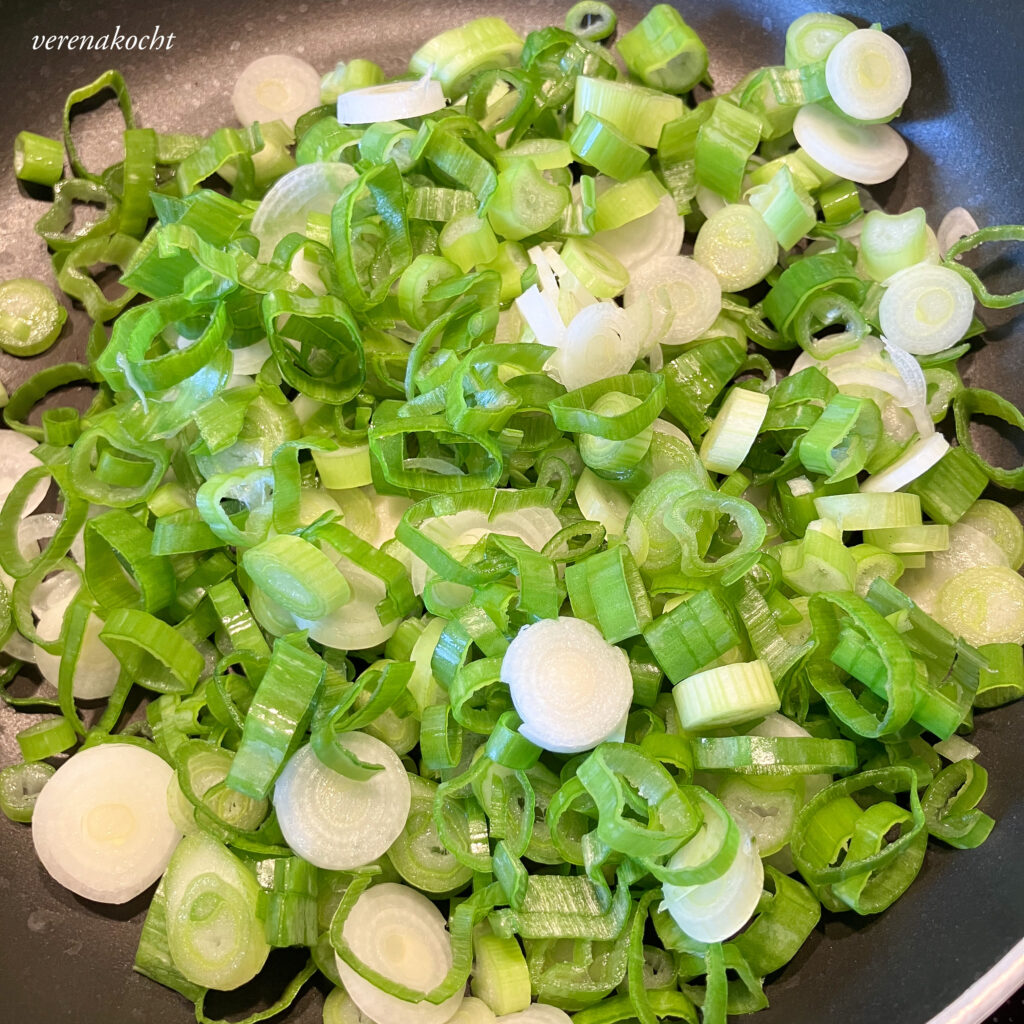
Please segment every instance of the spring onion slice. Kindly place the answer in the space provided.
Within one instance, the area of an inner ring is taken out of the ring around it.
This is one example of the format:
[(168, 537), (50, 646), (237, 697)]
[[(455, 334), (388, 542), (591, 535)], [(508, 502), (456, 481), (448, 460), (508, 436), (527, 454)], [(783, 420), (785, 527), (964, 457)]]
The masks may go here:
[[(641, 270), (649, 261), (660, 257), (677, 255), (680, 251), (685, 230), (684, 219), (677, 211), (672, 197), (664, 194), (650, 212), (612, 228), (599, 228), (593, 239), (605, 248), (632, 272)], [(599, 210), (597, 217), (601, 218), (599, 197)], [(609, 195), (610, 189), (602, 195)], [(641, 181), (642, 177), (632, 181)]]
[(835, 521), (842, 532), (875, 528), (880, 529), (919, 525), (921, 521), (920, 500), (917, 495), (901, 492), (889, 493), (878, 491), (865, 493), (826, 495), (814, 498), (814, 504), (819, 514)]
[(474, 938), (474, 975), (470, 989), (496, 1014), (501, 1016), (522, 1011), (531, 1004), (531, 986), (527, 963), (517, 938), (480, 934)]
[(931, 355), (952, 347), (964, 337), (973, 317), (974, 296), (967, 282), (957, 273), (945, 267), (920, 264), (903, 270), (888, 280), (879, 307), (879, 318), (882, 331), (889, 342), (915, 355)]
[(928, 254), (928, 230), (924, 208), (918, 207), (901, 214), (890, 215), (878, 210), (869, 211), (863, 219), (860, 238), (859, 264), (875, 280), (883, 283), (898, 272), (925, 260)]
[(888, 118), (899, 111), (910, 92), (911, 76), (909, 62), (900, 44), (888, 34), (872, 29), (859, 29), (842, 37), (831, 49), (826, 60), (825, 75), (831, 97), (841, 111), (849, 117), (861, 121), (874, 121)]
[(694, 259), (714, 273), (725, 291), (739, 291), (751, 287), (764, 279), (777, 260), (778, 242), (771, 229), (756, 209), (745, 204), (730, 204), (712, 214), (701, 227), (694, 245)]
[(638, 353), (638, 342), (629, 319), (620, 307), (610, 302), (601, 302), (585, 308), (575, 315), (565, 331), (564, 338), (550, 364), (570, 392), (603, 380), (611, 379), (628, 372), (636, 360)]
[(630, 72), (636, 75), (645, 85), (672, 93), (685, 93), (706, 76), (708, 63), (707, 49), (692, 28), (686, 24), (676, 9), (665, 3), (654, 6), (636, 26), (617, 40), (616, 46)]
[(280, 177), (262, 200), (251, 221), (251, 230), (259, 239), (264, 259), (268, 259), (282, 238), (293, 231), (304, 232), (310, 213), (329, 213), (345, 187), (358, 177), (355, 171), (349, 164), (319, 162), (301, 166)]
[(941, 258), (945, 258), (952, 247), (963, 239), (978, 232), (979, 226), (971, 213), (963, 207), (953, 207), (944, 216), (936, 232), (936, 238)]
[(811, 158), (838, 177), (864, 184), (877, 184), (891, 179), (907, 160), (908, 148), (902, 138), (886, 124), (854, 124), (817, 103), (801, 107), (795, 119), (794, 130), (798, 142)]
[(437, 35), (418, 49), (410, 58), (409, 67), (415, 73), (433, 75), (444, 88), (444, 94), (453, 99), (461, 97), (474, 74), (494, 68), (511, 67), (519, 59), (523, 46), (523, 40), (502, 18), (483, 17)]
[(957, 437), (961, 447), (968, 452), (974, 464), (986, 474), (990, 480), (1000, 486), (1020, 489), (1024, 484), (1024, 467), (1005, 468), (991, 464), (978, 453), (971, 432), (971, 417), (980, 414), (1000, 419), (1015, 427), (1020, 427), (1024, 422), (1024, 417), (1014, 405), (995, 393), (981, 389), (965, 388), (955, 396), (953, 403)]
[(778, 710), (780, 706), (780, 700), (766, 663), (760, 660), (747, 663), (731, 664), (709, 669), (691, 676), (674, 687), (673, 696), (683, 728), (690, 731), (714, 728), (755, 719)]
[(271, 599), (296, 616), (309, 619), (320, 619), (344, 604), (351, 594), (351, 590), (344, 576), (339, 573), (330, 557), (313, 544), (300, 537), (286, 534), (272, 537), (245, 552), (242, 563), (249, 576)]
[(120, 743), (109, 743), (82, 750), (58, 769), (37, 797), (32, 816), (33, 844), (44, 867), (58, 882), (85, 898), (107, 903), (124, 903), (143, 892), (162, 874), (181, 835), (168, 814), (164, 795), (174, 770), (151, 749)]
[(42, 762), (28, 762), (8, 766), (0, 770), (0, 810), (9, 820), (30, 823), (39, 794), (55, 773), (53, 766)]
[[(735, 854), (727, 868), (719, 877), (691, 886), (665, 885), (663, 907), (686, 934), (699, 942), (720, 942), (737, 932), (751, 918), (761, 894), (764, 870), (756, 848), (749, 836), (743, 834), (739, 838)], [(696, 864), (723, 842), (728, 814), (722, 813), (705, 814), (704, 824), (693, 840), (683, 846), (669, 862), (670, 870), (684, 870)], [(709, 809), (718, 803), (708, 794), (701, 798)]]
[(661, 256), (650, 259), (631, 273), (625, 296), (626, 310), (643, 300), (649, 303), (651, 319), (650, 337), (656, 342), (667, 345), (686, 344), (704, 335), (713, 324), (720, 312), (722, 287), (716, 273), (696, 260), (681, 256)]
[(441, 1024), (450, 1019), (463, 1000), (462, 990), (435, 1004), (422, 998), (445, 980), (453, 963), (452, 943), (441, 914), (429, 900), (408, 886), (385, 882), (364, 891), (355, 902), (344, 922), (342, 932), (349, 956), (382, 978), (421, 993), (421, 1002), (412, 1002), (390, 993), (366, 979), (339, 952), (336, 956), (337, 969), (346, 990), (360, 1009), (379, 1024), (403, 1024), (408, 1021), (423, 1024)]
[(728, 474), (734, 472), (743, 463), (755, 440), (767, 413), (770, 398), (765, 395), (738, 387), (731, 390), (702, 442), (700, 452), (701, 460), (709, 471)]
[(252, 699), (239, 746), (235, 754), (227, 781), (229, 786), (254, 799), (265, 799), (293, 747), (301, 738), (310, 719), (314, 701), (321, 688), (325, 674), (325, 667), (322, 661), (309, 651), (280, 640), (275, 643), (265, 672)]
[(17, 179), (52, 186), (62, 178), (64, 167), (64, 149), (62, 141), (22, 130), (15, 138), (14, 155), (14, 169)]
[[(0, 433), (0, 455), (2, 455), (2, 467), (0, 467), (0, 499), (4, 504), (20, 479), (32, 469), (40, 469), (43, 464), (32, 452), (36, 447), (35, 441), (30, 437), (12, 430), (3, 429)], [(47, 480), (41, 478), (33, 490), (25, 498), (20, 511), (20, 515), (29, 515), (44, 501), (48, 488)]]
[(862, 492), (890, 492), (902, 489), (921, 476), (938, 463), (950, 449), (949, 444), (941, 434), (935, 433), (914, 443), (898, 458), (891, 463), (882, 471), (868, 478), (861, 486)]
[(50, 289), (41, 282), (32, 278), (15, 278), (0, 283), (0, 349), (10, 354), (23, 357), (33, 356), (45, 351), (55, 343), (67, 318), (67, 311), (57, 300)]
[(388, 121), (398, 121), (431, 114), (445, 107), (445, 99), (441, 83), (430, 77), (424, 77), (414, 82), (402, 81), (368, 86), (343, 93), (337, 97), (337, 120), (344, 125), (364, 125)]
[(938, 620), (953, 632), (975, 645), (994, 643), (1024, 643), (1024, 583), (1018, 573), (1003, 566), (979, 567), (967, 569), (951, 578), (938, 593), (935, 613)]
[(791, 22), (786, 31), (786, 51), (785, 62), (787, 67), (796, 67), (824, 60), (840, 39), (856, 30), (856, 24), (835, 14), (813, 12), (803, 15)]
[(683, 114), (682, 100), (659, 91), (609, 79), (580, 75), (576, 80), (573, 113), (573, 120), (578, 124), (587, 112), (610, 123), (636, 145), (654, 149), (658, 145), (663, 126)]
[(163, 885), (166, 901), (168, 949), (174, 964), (189, 982), (202, 986), (231, 990), (252, 979), (262, 967), (270, 951), (264, 935), (263, 923), (257, 915), (260, 890), (256, 878), (244, 862), (209, 836), (198, 833), (182, 840), (170, 860)]
[(256, 59), (244, 69), (236, 82), (232, 95), (232, 102), (236, 116), (243, 125), (281, 120), (291, 129), (302, 113), (318, 105), (320, 94), (320, 76), (312, 66), (299, 58), (288, 55), (270, 55)]
[(632, 692), (632, 682), (625, 653), (608, 643), (594, 626), (582, 620), (562, 616), (523, 627), (509, 646), (502, 661), (501, 676), (508, 685), (517, 711), (523, 721), (521, 733), (542, 748), (564, 753), (573, 753), (590, 749), (610, 735), (628, 710)]
[(987, 499), (982, 499), (974, 502), (957, 521), (966, 527), (970, 527), (986, 534), (994, 541), (1004, 553), (1010, 568), (1019, 569), (1024, 562), (1024, 528), (1015, 514), (1009, 507), (999, 502)]
[(290, 846), (308, 861), (329, 870), (350, 870), (370, 863), (382, 855), (400, 835), (408, 817), (411, 799), (410, 785), (405, 770), (396, 754), (382, 741), (361, 733), (346, 733), (338, 739), (352, 755), (363, 763), (383, 766), (365, 779), (351, 779), (325, 766), (307, 744), (290, 757), (275, 786), (274, 801), (282, 831)]

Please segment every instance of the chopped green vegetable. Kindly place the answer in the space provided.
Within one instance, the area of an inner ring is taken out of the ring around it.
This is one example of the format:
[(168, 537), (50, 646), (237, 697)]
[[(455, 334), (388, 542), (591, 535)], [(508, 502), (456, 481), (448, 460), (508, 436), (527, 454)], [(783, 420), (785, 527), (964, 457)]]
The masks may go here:
[[(347, 60), (325, 76), (294, 56), (264, 56), (244, 70), (231, 97), (241, 124), (198, 138), (137, 126), (126, 81), (113, 70), (67, 97), (63, 142), (23, 131), (15, 144), (15, 175), (54, 190), (36, 231), (52, 250), (56, 283), (91, 319), (86, 361), (49, 366), (13, 390), (0, 439), (0, 694), (11, 707), (43, 707), (49, 716), (16, 732), (23, 762), (0, 770), (0, 811), (31, 826), (43, 866), (72, 892), (113, 903), (132, 899), (162, 875), (144, 925), (135, 968), (190, 999), (201, 1022), (208, 991), (246, 985), (278, 946), (307, 948), (310, 960), (255, 1022), (285, 1010), (317, 969), (333, 983), (324, 1021), (417, 1024), (685, 1019), (723, 1024), (729, 1011), (767, 1006), (765, 979), (795, 957), (822, 913), (879, 914), (914, 882), (930, 838), (966, 850), (987, 839), (985, 748), (963, 739), (978, 712), (1024, 697), (1024, 530), (1007, 506), (981, 496), (988, 482), (1024, 490), (1024, 467), (990, 464), (977, 450), (976, 416), (1022, 426), (1022, 413), (998, 394), (964, 386), (956, 364), (980, 330), (974, 306), (1024, 302), (1022, 292), (996, 296), (958, 257), (986, 242), (1020, 239), (1021, 226), (930, 230), (928, 210), (864, 213), (858, 185), (887, 181), (906, 159), (906, 143), (889, 124), (909, 90), (909, 63), (894, 38), (826, 13), (801, 16), (787, 30), (785, 64), (754, 70), (727, 95), (681, 97), (709, 79), (706, 46), (676, 9), (661, 3), (615, 41), (615, 11), (586, 0), (557, 25), (520, 34), (499, 17), (483, 17), (425, 41), (396, 80), (370, 59)], [(56, 341), (68, 313), (43, 283), (25, 278), (0, 284), (0, 349), (31, 356)], [(104, 170), (85, 167), (71, 132), (75, 109), (112, 90), (125, 123), (123, 160)], [(56, 695), (7, 689), (30, 661)], [(87, 410), (60, 403), (67, 384), (93, 388)], [(101, 267), (120, 269), (122, 292), (103, 290)], [(60, 511), (34, 514), (52, 484)], [(958, 444), (935, 428), (952, 411)], [(143, 690), (146, 720), (125, 723)]]

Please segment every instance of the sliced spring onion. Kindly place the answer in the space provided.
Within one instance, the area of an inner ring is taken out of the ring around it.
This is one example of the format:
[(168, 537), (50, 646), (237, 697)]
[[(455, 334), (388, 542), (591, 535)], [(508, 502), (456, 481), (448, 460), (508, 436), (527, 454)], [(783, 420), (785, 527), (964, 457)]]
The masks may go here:
[(166, 901), (168, 948), (176, 968), (193, 984), (231, 990), (249, 981), (260, 971), (270, 951), (257, 910), (261, 888), (248, 866), (214, 839), (202, 833), (186, 837), (179, 843), (169, 864), (163, 885)]
[(768, 667), (763, 660), (746, 663), (731, 664), (709, 669), (691, 676), (674, 687), (673, 696), (683, 728), (689, 731), (717, 728), (762, 717), (779, 709), (780, 701)]
[(694, 247), (694, 259), (713, 272), (720, 282), (723, 291), (741, 291), (762, 281), (777, 261), (778, 242), (772, 230), (757, 211), (750, 206), (732, 203), (711, 215), (700, 229)]
[(856, 30), (856, 25), (847, 19), (830, 13), (811, 12), (798, 17), (787, 27), (785, 50), (785, 63), (787, 67), (795, 68), (825, 60), (833, 48), (842, 38)]
[(716, 273), (695, 260), (682, 256), (663, 256), (649, 259), (631, 275), (625, 296), (626, 310), (644, 299), (649, 303), (652, 323), (650, 333), (656, 342), (668, 345), (686, 344), (705, 334), (720, 313), (722, 304), (722, 286)]
[(518, 60), (523, 47), (523, 40), (503, 19), (495, 17), (483, 17), (437, 35), (420, 47), (411, 57), (409, 65), (411, 71), (433, 77), (443, 86), (445, 95), (454, 100), (463, 94), (472, 76), (488, 69), (513, 66)]
[(1005, 554), (1008, 566), (1017, 571), (1024, 562), (1024, 528), (1012, 509), (1002, 503), (987, 499), (981, 499), (973, 503), (958, 521), (964, 526), (972, 528), (988, 535)]
[(181, 835), (167, 811), (165, 794), (174, 770), (152, 750), (124, 743), (108, 743), (82, 750), (61, 766), (38, 795), (32, 815), (32, 836), (37, 856), (53, 878), (82, 897), (106, 903), (124, 903), (145, 891), (164, 872)]
[(686, 24), (677, 10), (668, 4), (659, 4), (654, 6), (636, 26), (617, 40), (616, 46), (630, 72), (637, 76), (645, 85), (672, 93), (685, 93), (706, 76), (708, 64), (707, 49), (692, 28)]
[(938, 593), (935, 611), (936, 618), (953, 632), (976, 646), (991, 643), (1024, 643), (1024, 581), (1018, 573), (1006, 567), (994, 566), (970, 568), (952, 577)]
[(605, 379), (627, 373), (632, 367), (638, 355), (638, 342), (629, 319), (620, 307), (610, 302), (600, 302), (580, 310), (565, 330), (564, 340), (549, 363), (568, 390), (575, 390)]
[[(368, 888), (356, 900), (344, 922), (342, 934), (351, 957), (386, 980), (423, 993), (431, 992), (445, 980), (453, 963), (451, 940), (440, 912), (427, 898), (408, 886), (387, 882)], [(437, 1004), (427, 1001), (411, 1002), (390, 993), (366, 979), (339, 952), (336, 957), (337, 970), (345, 989), (359, 1008), (378, 1024), (445, 1024), (458, 1009), (464, 997), (462, 989)]]
[(521, 733), (542, 748), (563, 753), (574, 753), (591, 749), (612, 733), (628, 710), (632, 694), (632, 681), (626, 655), (607, 642), (596, 627), (585, 621), (562, 616), (523, 627), (509, 646), (502, 660), (501, 677), (509, 687), (514, 705), (523, 722)]
[(969, 328), (974, 312), (974, 295), (966, 281), (957, 273), (945, 267), (921, 264), (904, 269), (888, 280), (878, 310), (882, 331), (889, 342), (915, 355), (930, 355), (949, 349), (963, 338)]
[(937, 243), (941, 257), (945, 258), (950, 248), (962, 239), (978, 232), (979, 226), (973, 216), (964, 207), (954, 207), (945, 214), (936, 232)]
[[(699, 942), (721, 942), (733, 935), (744, 926), (753, 914), (761, 895), (764, 871), (757, 849), (749, 836), (743, 833), (739, 837), (734, 857), (720, 877), (690, 886), (665, 885), (663, 906), (686, 935)], [(724, 843), (726, 826), (723, 822), (730, 820), (724, 810), (718, 813), (706, 814), (702, 829), (668, 863), (669, 869), (678, 870), (694, 867), (707, 859), (714, 849)], [(707, 796), (702, 798), (707, 806), (714, 798)]]
[(898, 272), (923, 261), (927, 256), (929, 236), (924, 208), (918, 207), (897, 215), (890, 215), (878, 210), (868, 211), (863, 221), (860, 239), (860, 263), (869, 276), (880, 282), (885, 282)]
[(817, 103), (801, 107), (795, 119), (794, 130), (798, 143), (812, 159), (837, 176), (862, 184), (877, 184), (891, 179), (906, 161), (908, 154), (907, 144), (892, 128), (884, 124), (854, 124)]
[(808, 192), (788, 167), (783, 166), (767, 184), (756, 186), (747, 192), (747, 201), (758, 212), (775, 235), (778, 242), (784, 249), (790, 249), (811, 230), (816, 222), (813, 202)]
[(918, 525), (922, 522), (920, 500), (915, 494), (901, 493), (870, 492), (866, 493), (825, 495), (814, 499), (814, 504), (819, 514), (834, 521), (842, 531), (852, 531), (868, 529), (884, 529)]
[(243, 566), (252, 580), (269, 597), (293, 615), (308, 619), (320, 619), (337, 609), (350, 597), (351, 590), (344, 576), (338, 572), (329, 556), (309, 541), (295, 535), (277, 535), (247, 550), (242, 559)]
[[(0, 433), (0, 501), (5, 502), (17, 483), (31, 470), (39, 470), (43, 464), (33, 453), (38, 444), (30, 437), (12, 430), (2, 429)], [(46, 478), (40, 477), (39, 481), (25, 498), (21, 508), (20, 516), (26, 516), (35, 510), (42, 502), (46, 496), (49, 484)]]
[(636, 145), (653, 149), (658, 146), (663, 126), (683, 114), (683, 105), (680, 99), (662, 92), (623, 82), (612, 81), (608, 79), (580, 75), (576, 80), (573, 113), (573, 121), (578, 124), (588, 112), (612, 125)]
[(736, 386), (727, 396), (702, 442), (700, 452), (701, 461), (709, 471), (728, 474), (738, 469), (748, 454), (761, 428), (768, 410), (769, 396)]
[(914, 443), (899, 457), (881, 471), (868, 478), (861, 486), (862, 492), (882, 491), (889, 492), (901, 489), (920, 477), (939, 462), (950, 449), (949, 444), (941, 434), (935, 433)]
[(313, 213), (329, 214), (345, 187), (357, 178), (355, 170), (348, 164), (319, 162), (298, 167), (279, 178), (263, 199), (251, 222), (251, 231), (259, 238), (261, 250), (265, 259), (269, 259), (281, 239), (292, 232), (305, 233), (308, 216)]
[(14, 172), (18, 179), (44, 185), (53, 186), (61, 179), (64, 169), (64, 147), (62, 141), (22, 130), (15, 138), (14, 151)]
[(578, 506), (586, 519), (602, 524), (609, 536), (619, 536), (623, 534), (630, 506), (629, 498), (611, 483), (603, 480), (586, 467), (580, 475), (575, 487), (574, 495)]
[(659, 200), (654, 209), (617, 227), (598, 230), (593, 239), (615, 256), (631, 272), (642, 270), (650, 261), (659, 257), (677, 255), (680, 250), (685, 230), (684, 218), (677, 212), (672, 196), (664, 195)]
[(20, 764), (10, 765), (0, 770), (0, 811), (10, 820), (20, 822), (31, 822), (36, 801), (43, 788), (56, 772), (52, 765), (41, 762), (26, 762)]
[(337, 120), (344, 125), (364, 125), (388, 121), (398, 121), (428, 115), (444, 108), (445, 98), (441, 83), (429, 76), (414, 82), (403, 81), (372, 85), (342, 93), (337, 99)]
[(513, 936), (506, 938), (496, 935), (481, 934), (474, 938), (474, 976), (471, 987), (474, 995), (480, 998), (495, 1014), (502, 1016), (524, 1010), (531, 1004), (531, 986), (527, 962), (517, 939)]
[(569, 140), (572, 151), (578, 160), (593, 167), (601, 173), (619, 181), (624, 181), (634, 177), (642, 170), (647, 161), (647, 155), (642, 147), (631, 142), (628, 137), (609, 121), (604, 120), (588, 110), (584, 112), (577, 126)]
[(310, 745), (303, 746), (290, 758), (275, 785), (274, 802), (282, 832), (291, 848), (311, 863), (330, 870), (349, 870), (369, 864), (385, 853), (405, 827), (411, 803), (411, 789), (405, 769), (398, 757), (384, 742), (367, 735), (353, 732), (340, 735), (337, 742), (362, 764), (381, 766), (364, 779), (349, 778), (323, 764)]
[(873, 29), (859, 29), (842, 36), (831, 49), (826, 59), (825, 72), (830, 96), (842, 112), (855, 120), (870, 121), (885, 119), (897, 113), (910, 93), (911, 79), (909, 62), (900, 44), (886, 33)]
[(55, 343), (67, 318), (67, 310), (57, 300), (50, 289), (40, 281), (30, 278), (15, 278), (0, 283), (0, 349), (12, 355), (26, 357), (43, 353)]
[(282, 121), (292, 129), (300, 115), (319, 104), (320, 94), (320, 77), (316, 70), (306, 62), (294, 56), (279, 54), (257, 58), (244, 69), (237, 80), (232, 93), (232, 103), (237, 119), (245, 126), (258, 122)]

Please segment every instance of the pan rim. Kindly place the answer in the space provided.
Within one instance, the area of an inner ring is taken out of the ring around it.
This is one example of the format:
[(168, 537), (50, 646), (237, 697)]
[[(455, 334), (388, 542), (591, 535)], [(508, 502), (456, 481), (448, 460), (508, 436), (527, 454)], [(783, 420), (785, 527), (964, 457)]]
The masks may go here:
[(957, 998), (931, 1019), (927, 1024), (981, 1024), (1024, 984), (1024, 937), (1014, 947)]

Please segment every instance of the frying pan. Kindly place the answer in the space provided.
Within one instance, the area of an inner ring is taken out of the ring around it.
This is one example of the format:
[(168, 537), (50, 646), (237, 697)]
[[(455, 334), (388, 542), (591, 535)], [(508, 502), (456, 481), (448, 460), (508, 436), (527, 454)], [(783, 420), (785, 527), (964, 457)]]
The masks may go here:
[[(397, 74), (415, 47), (440, 30), (485, 14), (501, 14), (521, 31), (561, 21), (569, 4), (538, 0), (521, 3), (484, 0), (413, 4), (404, 0), (180, 0), (172, 4), (153, 0), (0, 0), (0, 154), (10, 154), (13, 137), (22, 128), (57, 136), (64, 95), (114, 65), (127, 77), (140, 123), (166, 131), (209, 131), (232, 120), (229, 91), (245, 64), (263, 53), (293, 52), (325, 71), (338, 60), (367, 55)], [(772, 1007), (751, 1019), (758, 1024), (879, 1024), (978, 1024), (1024, 979), (1024, 703), (978, 715), (975, 739), (992, 780), (983, 807), (999, 824), (978, 850), (962, 852), (931, 844), (922, 873), (907, 895), (877, 919), (829, 914), (793, 962), (767, 988)], [(891, 213), (923, 204), (933, 225), (950, 206), (966, 205), (982, 225), (1024, 220), (1024, 78), (1019, 71), (1024, 28), (1018, 0), (869, 0), (832, 9), (861, 21), (880, 20), (908, 51), (915, 82), (899, 128), (911, 144), (910, 161), (894, 180), (874, 192)], [(0, 819), (0, 1018), (29, 1024), (74, 1021), (78, 1024), (171, 1024), (191, 1020), (191, 1009), (180, 997), (129, 970), (149, 894), (118, 908), (83, 901), (51, 881), (34, 857), (29, 829)], [(752, 66), (781, 62), (785, 25), (826, 0), (680, 0), (680, 9), (708, 43), (717, 88), (728, 89)], [(6, 169), (0, 176), (0, 279), (30, 274), (52, 282), (49, 263), (31, 225), (46, 207), (29, 200)], [(1012, 321), (995, 326), (988, 346), (970, 357), (966, 377), (970, 384), (995, 388), (1019, 405), (1024, 404), (1024, 340), (1016, 340)], [(116, 54), (33, 49), (33, 36), (150, 32), (156, 27), (175, 36), (170, 49)], [(43, 357), (21, 361), (0, 355), (0, 377), (9, 390), (48, 362), (82, 358), (86, 334), (85, 315), (75, 309), (61, 342)], [(0, 765), (19, 760), (13, 733), (27, 720), (0, 705)], [(100, 154), (113, 121), (92, 113), (79, 128), (87, 156)], [(311, 986), (283, 1019), (294, 1024), (319, 1022), (321, 997)], [(272, 958), (269, 982), (254, 998), (271, 998), (297, 966), (287, 951)], [(616, 3), (623, 26), (634, 24), (648, 4)], [(210, 1013), (229, 1012), (237, 1006), (211, 1000)]]

